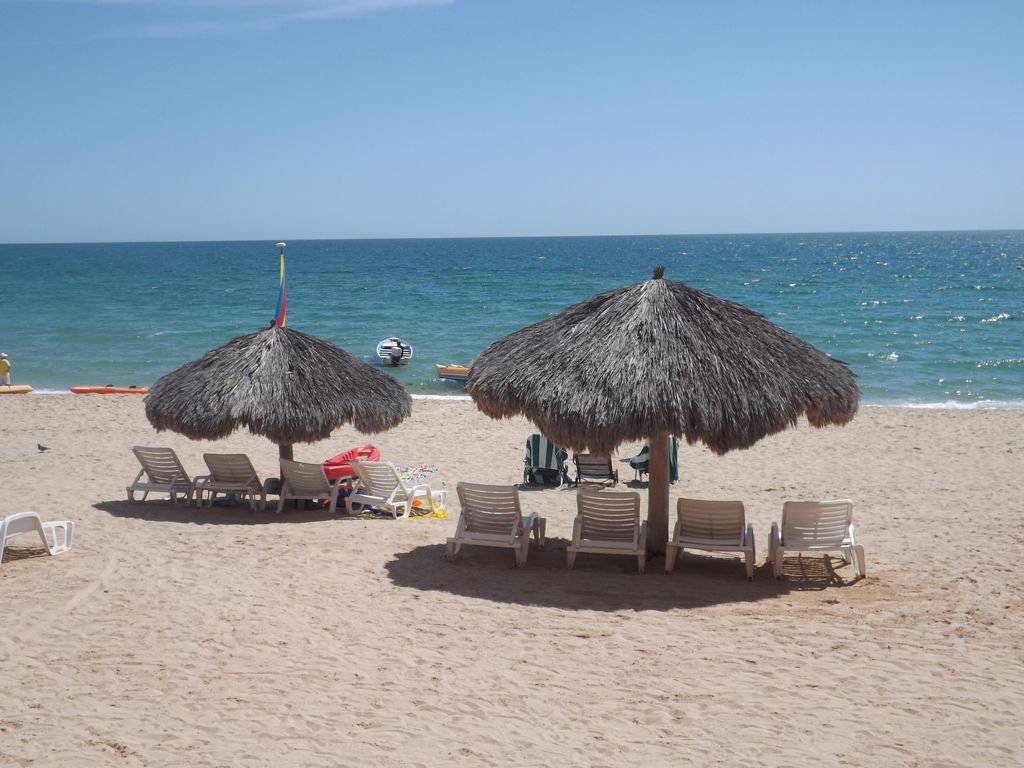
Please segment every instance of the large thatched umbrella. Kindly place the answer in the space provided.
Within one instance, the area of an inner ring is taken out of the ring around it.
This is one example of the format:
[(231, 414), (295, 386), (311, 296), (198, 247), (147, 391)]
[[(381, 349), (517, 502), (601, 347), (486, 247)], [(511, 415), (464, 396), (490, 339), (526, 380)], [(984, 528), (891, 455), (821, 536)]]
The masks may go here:
[(668, 435), (683, 436), (691, 444), (701, 441), (718, 454), (750, 446), (764, 437), (796, 424), (802, 414), (816, 427), (849, 422), (858, 408), (859, 390), (850, 368), (747, 308), (663, 278), (664, 268), (659, 266), (650, 280), (602, 293), (494, 342), (476, 358), (469, 372), (467, 388), (478, 408), (494, 419), (524, 414), (551, 440), (574, 449), (608, 454), (624, 441), (650, 440), (650, 479), (648, 503), (648, 548), (663, 553), (668, 535)]
[(381, 432), (397, 425), (411, 413), (411, 398), (400, 382), (328, 342), (272, 322), (267, 329), (239, 337), (158, 379), (146, 397), (145, 408), (148, 419), (157, 430), (170, 429), (193, 439), (220, 439), (242, 426), (279, 444), (281, 458), (292, 458), (292, 443), (323, 440), (336, 428), (350, 423), (363, 433)]

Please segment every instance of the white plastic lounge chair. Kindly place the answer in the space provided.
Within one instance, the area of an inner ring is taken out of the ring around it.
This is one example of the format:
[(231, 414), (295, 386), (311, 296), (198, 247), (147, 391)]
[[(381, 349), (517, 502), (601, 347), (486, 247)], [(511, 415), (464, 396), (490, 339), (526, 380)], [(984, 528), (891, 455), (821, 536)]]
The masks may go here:
[(839, 551), (844, 562), (853, 562), (855, 576), (866, 576), (864, 548), (856, 543), (855, 530), (852, 520), (852, 501), (845, 499), (820, 501), (790, 501), (784, 503), (781, 527), (776, 521), (771, 526), (770, 549), (768, 559), (772, 564), (775, 577), (782, 578), (783, 558), (787, 552), (822, 552)]
[(576, 468), (576, 476), (574, 484), (578, 486), (581, 482), (590, 483), (604, 483), (609, 482), (613, 485), (618, 482), (618, 471), (614, 468), (612, 458), (608, 456), (596, 456), (586, 453), (576, 453), (573, 458)]
[(639, 573), (643, 575), (645, 568), (647, 523), (640, 520), (640, 495), (635, 492), (614, 492), (582, 488), (577, 494), (577, 515), (574, 521), (572, 541), (567, 549), (567, 567), (573, 569), (577, 553), (586, 552), (635, 556), (637, 560)]
[(282, 513), (287, 500), (329, 500), (329, 514), (333, 514), (336, 509), (341, 478), (331, 481), (327, 479), (323, 466), (319, 463), (311, 463), (280, 459), (282, 481), (277, 513)]
[(178, 504), (178, 493), (183, 496), (186, 503), (191, 500), (193, 492), (193, 482), (181, 464), (173, 449), (161, 447), (146, 447), (136, 446), (131, 449), (143, 467), (134, 480), (126, 489), (129, 501), (135, 502), (135, 492), (142, 492), (142, 502), (150, 492), (167, 493), (173, 503)]
[(530, 531), (534, 535), (536, 547), (544, 547), (546, 521), (535, 513), (523, 516), (521, 512), (518, 489), (514, 486), (498, 486), (459, 482), (457, 488), (461, 511), (455, 535), (447, 540), (447, 552), (449, 560), (454, 560), (463, 544), (510, 548), (514, 550), (516, 567), (524, 567), (527, 559)]
[(426, 484), (411, 486), (406, 485), (394, 464), (386, 461), (376, 462), (357, 460), (351, 463), (357, 474), (357, 480), (352, 493), (345, 498), (348, 515), (354, 512), (354, 505), (379, 507), (384, 509), (396, 518), (409, 516), (415, 500), (419, 499), (428, 510), (443, 509), (446, 504), (447, 491), (434, 491)]
[(566, 461), (568, 457), (568, 451), (557, 446), (540, 433), (534, 433), (527, 439), (524, 460), (523, 483), (530, 485), (559, 485), (563, 482), (567, 484), (571, 483), (566, 467)]
[(249, 500), (250, 508), (255, 511), (258, 496), (261, 512), (265, 509), (266, 495), (264, 486), (247, 454), (219, 454), (205, 453), (204, 458), (210, 473), (193, 479), (197, 507), (202, 507), (204, 500), (204, 494), (209, 494), (208, 501), (211, 505), (217, 493), (241, 495)]
[(68, 551), (72, 545), (74, 525), (72, 521), (51, 521), (43, 522), (37, 512), (22, 512), (9, 515), (0, 519), (0, 563), (2, 563), (3, 554), (6, 543), (12, 537), (27, 533), (38, 532), (49, 555), (55, 555)]
[(685, 549), (713, 551), (740, 552), (744, 554), (747, 578), (752, 581), (755, 558), (755, 542), (752, 524), (746, 523), (744, 505), (739, 501), (717, 501), (680, 498), (677, 503), (677, 519), (672, 536), (666, 546), (665, 572), (673, 572), (677, 556)]

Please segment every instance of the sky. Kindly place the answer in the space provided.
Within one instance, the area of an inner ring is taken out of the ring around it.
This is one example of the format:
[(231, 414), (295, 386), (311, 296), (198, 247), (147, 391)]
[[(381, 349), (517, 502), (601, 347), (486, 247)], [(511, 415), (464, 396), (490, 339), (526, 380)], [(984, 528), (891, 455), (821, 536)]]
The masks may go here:
[(336, 0), (0, 0), (0, 243), (803, 232), (1024, 228), (1024, 3), (1012, 0)]

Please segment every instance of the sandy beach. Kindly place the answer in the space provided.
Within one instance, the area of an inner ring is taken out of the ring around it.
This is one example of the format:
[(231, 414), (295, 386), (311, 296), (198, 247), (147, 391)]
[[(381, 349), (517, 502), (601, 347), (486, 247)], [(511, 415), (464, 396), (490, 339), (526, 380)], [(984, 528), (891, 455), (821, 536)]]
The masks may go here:
[[(371, 438), (343, 429), (322, 443), (295, 446), (296, 459), (317, 461), (369, 440), (397, 465), (438, 467), (428, 480), (453, 496), (448, 519), (392, 520), (328, 516), (324, 512), (250, 513), (245, 506), (198, 510), (157, 500), (129, 505), (124, 488), (139, 470), (131, 445), (170, 445), (193, 475), (203, 473), (203, 452), (246, 452), (263, 475), (276, 475), (276, 446), (242, 431), (216, 444), (153, 431), (138, 397), (28, 396), (0, 398), (2, 514), (30, 510), (76, 523), (74, 550), (50, 559), (28, 536), (10, 544), (0, 567), (0, 766), (438, 766), (658, 765), (1017, 766), (1024, 762), (1024, 680), (1021, 588), (1024, 410), (924, 410), (865, 407), (846, 428), (796, 428), (720, 458), (700, 446), (680, 447), (681, 480), (670, 495), (743, 500), (757, 536), (759, 568), (749, 584), (736, 557), (686, 555), (669, 576), (655, 557), (642, 577), (631, 559), (581, 554), (572, 573), (564, 565), (575, 506), (573, 490), (523, 491), (522, 506), (547, 518), (548, 547), (530, 552), (526, 569), (516, 570), (509, 551), (467, 547), (454, 565), (444, 559), (444, 542), (456, 525), (458, 480), (510, 484), (520, 481), (523, 443), (533, 428), (526, 420), (490, 421), (466, 401), (415, 401), (412, 418), (391, 431)], [(782, 582), (765, 567), (769, 527), (786, 500), (849, 497), (867, 558), (868, 577), (854, 581), (851, 566), (817, 557), (788, 558)]]

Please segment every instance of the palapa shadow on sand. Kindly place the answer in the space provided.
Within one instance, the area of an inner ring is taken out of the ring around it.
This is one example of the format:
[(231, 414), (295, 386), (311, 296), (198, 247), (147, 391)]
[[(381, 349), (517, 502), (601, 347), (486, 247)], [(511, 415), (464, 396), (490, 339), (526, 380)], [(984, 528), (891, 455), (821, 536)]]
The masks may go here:
[(302, 511), (285, 509), (280, 515), (276, 513), (276, 502), (268, 505), (267, 511), (251, 511), (247, 504), (228, 505), (196, 508), (193, 504), (175, 505), (168, 501), (153, 500), (144, 502), (106, 501), (93, 504), (94, 508), (116, 517), (136, 519), (157, 522), (169, 522), (211, 525), (260, 525), (290, 523), (307, 523), (331, 520), (356, 519), (344, 515), (330, 514), (323, 508)]
[(754, 582), (747, 582), (740, 559), (683, 554), (672, 574), (665, 574), (663, 557), (649, 558), (644, 576), (638, 574), (635, 559), (579, 554), (573, 571), (566, 569), (566, 539), (548, 539), (543, 550), (531, 548), (525, 569), (515, 569), (511, 551), (465, 546), (454, 563), (447, 560), (444, 544), (426, 545), (398, 555), (384, 566), (392, 582), (398, 586), (508, 603), (580, 610), (613, 611), (626, 609), (643, 610), (665, 610), (704, 607), (729, 603), (750, 603), (781, 597), (792, 591), (815, 590), (851, 584), (841, 579), (823, 558), (785, 558), (784, 580), (775, 580), (770, 565), (763, 563), (756, 568)]
[(351, 521), (380, 520), (384, 522), (394, 522), (389, 515), (364, 512), (351, 515), (344, 514), (344, 506), (339, 501), (339, 511), (329, 515), (326, 506), (314, 509), (298, 510), (288, 507), (279, 515), (276, 511), (277, 501), (268, 502), (266, 512), (251, 511), (247, 503), (195, 507), (194, 503), (175, 505), (168, 500), (155, 500), (143, 502), (131, 502), (119, 500), (99, 502), (92, 507), (116, 517), (137, 519), (158, 522), (171, 522), (197, 524), (252, 525), (268, 525), (278, 523), (307, 523), (331, 521)]
[[(426, 545), (395, 554), (384, 566), (389, 578), (396, 586), (510, 603), (569, 609), (612, 611), (625, 609), (656, 610), (703, 607), (728, 603), (751, 603), (779, 597), (794, 591), (814, 591), (849, 586), (860, 581), (852, 578), (852, 567), (835, 557), (785, 557), (782, 580), (775, 579), (770, 565), (763, 562), (755, 568), (755, 581), (747, 582), (740, 559), (682, 553), (672, 574), (665, 574), (663, 556), (649, 557), (644, 575), (639, 575), (633, 558), (580, 553), (573, 571), (566, 568), (566, 538), (547, 538), (544, 550), (531, 546), (526, 568), (516, 569), (511, 550), (464, 546), (455, 562), (447, 560), (445, 543)], [(253, 512), (245, 505), (197, 508), (193, 505), (175, 505), (167, 501), (136, 502), (104, 501), (92, 506), (115, 517), (199, 525), (275, 525), (375, 519), (364, 515), (333, 515), (324, 510)]]

